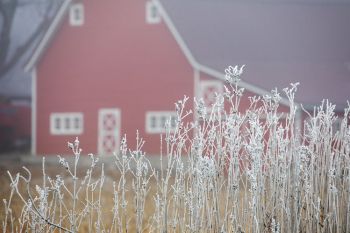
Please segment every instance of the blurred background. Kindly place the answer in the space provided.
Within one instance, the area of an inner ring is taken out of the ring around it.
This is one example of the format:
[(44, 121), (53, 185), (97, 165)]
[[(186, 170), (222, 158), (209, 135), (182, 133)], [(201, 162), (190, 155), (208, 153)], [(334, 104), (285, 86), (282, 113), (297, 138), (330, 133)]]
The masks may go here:
[(11, 1), (1, 0), (0, 3), (0, 152), (4, 154), (10, 152), (20, 152), (29, 153), (30, 149), (31, 131), (31, 120), (32, 80), (30, 74), (24, 71), (24, 64), (32, 54), (33, 50), (38, 42), (57, 8), (59, 1), (45, 1), (41, 0), (27, 1)]
[[(81, 134), (90, 152), (110, 152), (119, 146), (120, 139), (124, 133), (133, 134), (139, 128), (151, 145), (156, 145), (166, 118), (172, 115), (173, 103), (184, 95), (211, 98), (207, 91), (220, 91), (221, 87), (216, 81), (224, 80), (225, 68), (229, 65), (246, 65), (242, 84), (250, 93), (263, 94), (275, 88), (281, 89), (295, 82), (301, 82), (296, 101), (309, 110), (326, 98), (336, 105), (339, 112), (346, 106), (350, 91), (350, 0), (147, 0), (72, 1), (68, 0), (0, 0), (0, 153), (41, 154), (60, 152), (58, 148), (63, 147), (66, 140)], [(84, 125), (95, 125), (92, 129)]]

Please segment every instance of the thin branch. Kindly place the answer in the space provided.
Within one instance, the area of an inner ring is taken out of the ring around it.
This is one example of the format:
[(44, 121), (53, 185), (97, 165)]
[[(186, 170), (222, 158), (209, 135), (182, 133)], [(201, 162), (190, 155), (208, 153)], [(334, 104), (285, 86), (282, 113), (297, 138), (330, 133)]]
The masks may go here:
[(16, 9), (22, 5), (18, 3), (18, 0), (12, 0), (13, 2), (11, 6), (13, 7), (9, 9), (8, 15), (1, 14), (4, 16), (4, 27), (0, 35), (0, 46), (1, 50), (0, 59), (0, 78), (2, 77), (14, 67), (20, 59), (32, 45), (42, 34), (48, 27), (50, 22), (52, 21), (53, 16), (50, 15), (54, 6), (54, 1), (49, 1), (45, 10), (45, 14), (39, 24), (23, 44), (18, 47), (9, 58), (10, 37), (11, 31), (14, 27), (13, 22), (16, 12)]
[(34, 209), (33, 213), (35, 214), (43, 220), (48, 224), (52, 226), (67, 232), (73, 233), (73, 231), (71, 231), (59, 225), (52, 222), (47, 218), (44, 217), (40, 212), (35, 205), (34, 200), (34, 199), (31, 194), (30, 189), (31, 173), (27, 168), (23, 166), (23, 168), (28, 174), (28, 178), (26, 178), (22, 176), (20, 176), (25, 182), (26, 183), (27, 193)]

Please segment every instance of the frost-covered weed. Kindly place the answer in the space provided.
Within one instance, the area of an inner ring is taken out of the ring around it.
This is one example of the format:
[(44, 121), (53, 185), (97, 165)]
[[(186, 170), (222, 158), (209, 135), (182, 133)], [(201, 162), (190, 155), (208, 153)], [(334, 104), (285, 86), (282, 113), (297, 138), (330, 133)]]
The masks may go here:
[[(119, 174), (112, 183), (111, 205), (103, 207), (104, 196), (107, 188), (105, 184), (106, 177), (104, 167), (94, 155), (90, 155), (91, 165), (82, 177), (78, 177), (77, 168), (81, 152), (78, 139), (68, 145), (74, 155), (74, 161), (72, 165), (62, 157), (58, 157), (58, 162), (68, 176), (49, 177), (45, 172), (45, 160), (43, 160), (43, 182), (32, 190), (30, 170), (24, 168), (25, 176), (19, 173), (14, 176), (9, 173), (11, 181), (9, 200), (4, 200), (5, 218), (2, 224), (3, 232), (21, 232), (26, 230), (32, 232), (51, 232), (55, 229), (60, 232), (70, 232), (85, 231), (84, 222), (89, 232), (275, 232), (350, 232), (350, 133), (349, 120), (350, 105), (345, 109), (339, 132), (333, 132), (332, 125), (337, 117), (334, 112), (335, 106), (325, 100), (312, 113), (306, 112), (309, 117), (302, 129), (298, 126), (296, 116), (301, 107), (293, 102), (299, 84), (293, 84), (282, 91), (289, 101), (289, 112), (280, 113), (281, 94), (275, 88), (269, 95), (248, 97), (244, 96), (244, 89), (239, 87), (243, 67), (230, 67), (225, 70), (227, 83), (222, 94), (216, 93), (216, 103), (207, 107), (202, 99), (194, 99), (194, 121), (192, 121), (192, 110), (186, 111), (187, 96), (175, 104), (177, 116), (175, 129), (170, 127), (170, 118), (166, 125), (167, 132), (161, 139), (160, 169), (154, 169), (142, 149), (144, 142), (137, 132), (137, 147), (132, 150), (128, 149), (126, 137), (122, 139), (119, 152), (115, 154), (115, 168)], [(15, 219), (11, 205), (16, 194), (24, 204), (20, 215)], [(249, 107), (243, 110), (239, 108), (242, 98), (249, 98)], [(25, 187), (25, 192), (20, 188), (22, 183)]]

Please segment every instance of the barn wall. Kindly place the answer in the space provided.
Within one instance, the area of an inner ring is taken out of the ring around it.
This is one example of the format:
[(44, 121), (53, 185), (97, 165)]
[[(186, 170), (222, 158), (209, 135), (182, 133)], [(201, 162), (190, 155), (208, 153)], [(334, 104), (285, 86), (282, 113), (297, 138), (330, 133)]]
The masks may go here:
[[(121, 112), (121, 134), (127, 134), (130, 147), (135, 146), (135, 135), (137, 128), (142, 137), (146, 139), (145, 151), (152, 154), (159, 153), (159, 135), (145, 134), (145, 111), (150, 110), (173, 110), (175, 101), (186, 95), (193, 96), (193, 71), (179, 47), (164, 23), (150, 25), (145, 22), (145, 1), (118, 0), (105, 0), (102, 5), (99, 1), (91, 0), (85, 0), (85, 22), (83, 26), (77, 27), (70, 26), (67, 19), (59, 29), (49, 47), (43, 56), (38, 67), (37, 105), (37, 154), (69, 154), (65, 142), (74, 139), (74, 135), (66, 136), (54, 136), (50, 134), (49, 120), (51, 112), (82, 112), (84, 116), (84, 132), (79, 137), (85, 153), (97, 153), (98, 109), (103, 108), (119, 108)], [(192, 100), (187, 107), (192, 108)]]

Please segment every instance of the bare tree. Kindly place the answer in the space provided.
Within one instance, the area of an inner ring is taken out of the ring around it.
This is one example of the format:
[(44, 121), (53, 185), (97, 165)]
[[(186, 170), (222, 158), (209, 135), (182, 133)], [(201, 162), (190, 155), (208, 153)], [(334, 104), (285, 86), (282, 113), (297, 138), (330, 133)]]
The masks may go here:
[[(7, 73), (16, 65), (19, 60), (25, 53), (42, 34), (47, 28), (52, 19), (55, 8), (61, 1), (55, 0), (45, 0), (47, 1), (39, 0), (0, 0), (0, 79), (4, 77), (6, 73)], [(14, 23), (17, 12), (19, 8), (27, 7), (34, 4), (36, 4), (40, 10), (41, 18), (40, 22), (36, 26), (34, 30), (28, 35), (27, 35), (25, 40), (12, 51), (11, 51), (10, 47), (13, 42), (11, 39), (11, 34), (14, 29)]]

